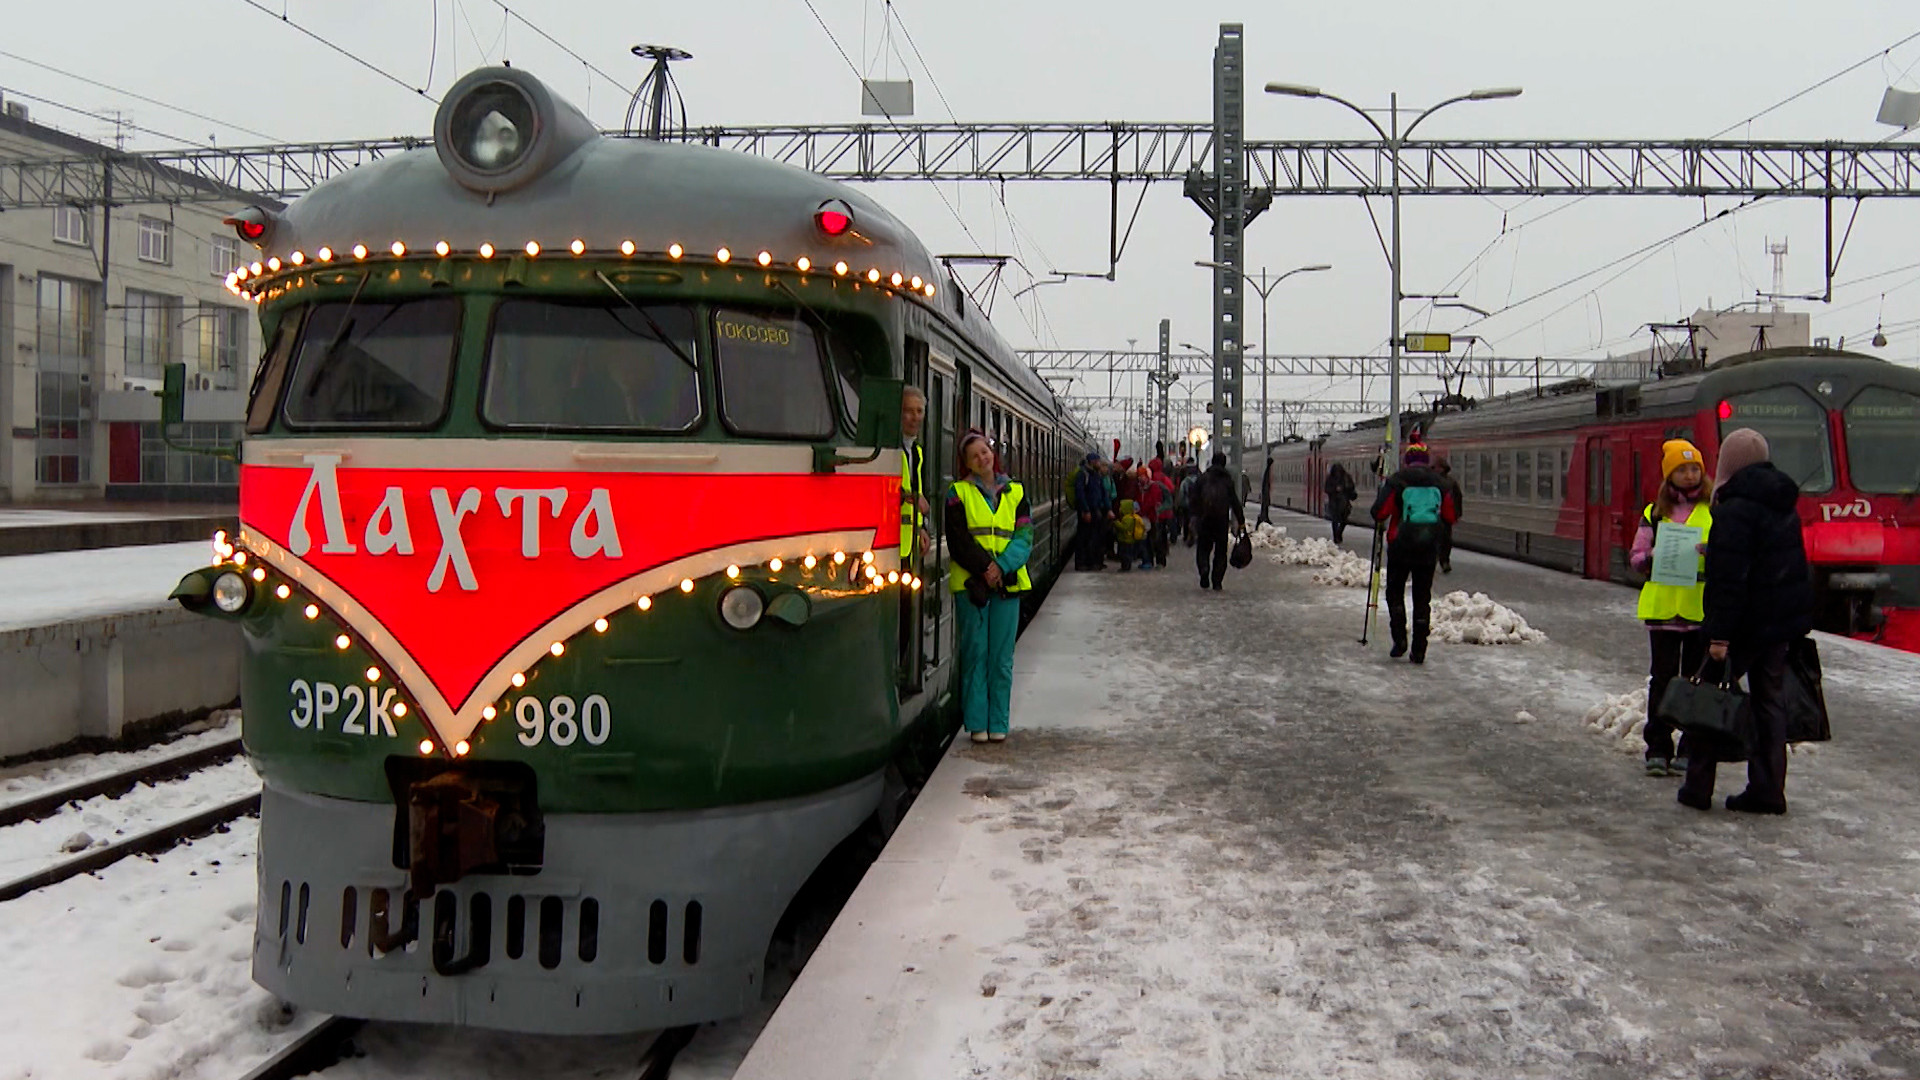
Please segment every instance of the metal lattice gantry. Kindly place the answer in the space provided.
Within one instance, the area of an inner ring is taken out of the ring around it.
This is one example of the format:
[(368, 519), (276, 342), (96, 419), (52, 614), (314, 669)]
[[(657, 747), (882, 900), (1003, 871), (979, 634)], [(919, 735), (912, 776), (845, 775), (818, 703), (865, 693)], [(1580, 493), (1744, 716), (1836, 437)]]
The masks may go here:
[[(1458, 377), (1463, 372), (1477, 378), (1525, 379), (1552, 382), (1591, 376), (1597, 362), (1591, 359), (1450, 356), (1413, 354), (1401, 357), (1402, 376)], [(1161, 371), (1161, 353), (1142, 350), (1112, 349), (1021, 349), (1018, 355), (1042, 376), (1090, 376), (1102, 374), (1151, 373)], [(1385, 377), (1388, 373), (1388, 356), (1318, 355), (1263, 355), (1248, 353), (1244, 358), (1249, 374), (1266, 374), (1273, 377), (1359, 378)], [(1213, 370), (1211, 359), (1201, 352), (1179, 351), (1168, 355), (1168, 369), (1173, 376), (1210, 376)]]
[[(1719, 140), (1439, 140), (1409, 141), (1400, 152), (1403, 195), (1525, 195), (1786, 196), (1843, 199), (1920, 196), (1920, 144)], [(767, 125), (694, 129), (689, 140), (761, 156), (848, 181), (1162, 181), (1211, 170), (1214, 137), (1210, 123), (1116, 123)], [(293, 198), (335, 174), (397, 152), (432, 145), (424, 137), (132, 153), (0, 162), (0, 211), (102, 202), (109, 171), (114, 200), (127, 203), (196, 203)], [(1247, 140), (1245, 144), (1247, 186), (1278, 195), (1386, 195), (1390, 184), (1392, 154), (1379, 140)]]

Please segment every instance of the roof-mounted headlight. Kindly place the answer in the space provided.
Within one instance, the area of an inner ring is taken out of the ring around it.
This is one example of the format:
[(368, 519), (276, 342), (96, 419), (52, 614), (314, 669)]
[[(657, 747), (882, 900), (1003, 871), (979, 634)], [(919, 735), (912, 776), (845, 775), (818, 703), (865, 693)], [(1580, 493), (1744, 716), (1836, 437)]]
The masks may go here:
[(460, 79), (444, 98), (435, 120), (436, 153), (453, 178), (466, 188), (488, 194), (509, 191), (532, 181), (584, 142), (599, 135), (590, 122), (572, 106), (554, 96), (543, 83), (522, 71), (505, 67), (480, 69)]

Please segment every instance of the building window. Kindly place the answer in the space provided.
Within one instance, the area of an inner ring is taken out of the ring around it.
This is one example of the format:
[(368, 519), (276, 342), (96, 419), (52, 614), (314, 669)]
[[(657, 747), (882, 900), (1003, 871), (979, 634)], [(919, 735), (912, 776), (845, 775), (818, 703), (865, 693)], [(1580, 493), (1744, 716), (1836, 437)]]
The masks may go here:
[[(142, 422), (140, 426), (140, 469), (138, 483), (142, 485), (194, 486), (232, 488), (237, 486), (237, 467), (233, 462), (205, 454), (195, 454), (167, 445), (158, 422)], [(239, 424), (231, 422), (189, 422), (175, 427), (174, 441), (182, 445), (209, 449), (230, 448), (240, 437)]]
[(53, 238), (55, 242), (85, 246), (89, 243), (90, 214), (85, 208), (72, 206), (63, 206), (54, 208), (53, 217)]
[(242, 358), (246, 350), (248, 310), (205, 302), (199, 305), (199, 374), (203, 377), (197, 388), (227, 390), (238, 389), (242, 380)]
[(238, 241), (234, 236), (216, 236), (211, 238), (209, 253), (209, 268), (212, 276), (223, 278), (241, 265)]
[(172, 223), (162, 219), (141, 216), (138, 221), (138, 258), (143, 261), (162, 264), (172, 264)]
[(180, 302), (176, 297), (130, 289), (126, 291), (125, 320), (125, 357), (124, 374), (130, 378), (161, 379), (165, 365), (176, 359), (176, 329), (180, 322)]

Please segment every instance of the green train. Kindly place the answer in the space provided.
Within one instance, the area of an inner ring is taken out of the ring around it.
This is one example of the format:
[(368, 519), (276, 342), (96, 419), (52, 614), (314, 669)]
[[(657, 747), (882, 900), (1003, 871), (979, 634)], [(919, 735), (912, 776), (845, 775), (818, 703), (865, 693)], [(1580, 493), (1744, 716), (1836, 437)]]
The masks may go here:
[(862, 193), (792, 167), (699, 145), (601, 136), (584, 116), (520, 69), (486, 68), (463, 77), (439, 107), (434, 143), (336, 176), (278, 212), (250, 206), (228, 222), (262, 254), (228, 285), (259, 304), (266, 343), (240, 444), (241, 529), (174, 593), (187, 608), (242, 625), (244, 743), (264, 782), (254, 979), (289, 1002), (339, 1015), (557, 1033), (611, 1033), (679, 1026), (743, 1013), (759, 999), (765, 953), (778, 918), (827, 853), (876, 812), (884, 819), (955, 729), (954, 628), (940, 543), (904, 562), (900, 553), (903, 382), (927, 392), (923, 488), (941, 499), (958, 433), (978, 425), (1033, 495), (1035, 583), (1052, 580), (1074, 534), (1061, 483), (1091, 441), (908, 229)]

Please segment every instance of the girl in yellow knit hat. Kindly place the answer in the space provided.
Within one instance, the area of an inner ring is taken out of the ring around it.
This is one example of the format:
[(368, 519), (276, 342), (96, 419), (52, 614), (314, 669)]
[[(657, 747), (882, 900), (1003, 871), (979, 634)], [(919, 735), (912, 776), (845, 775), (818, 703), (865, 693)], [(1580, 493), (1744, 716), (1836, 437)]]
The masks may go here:
[(1713, 520), (1710, 507), (1712, 490), (1700, 451), (1689, 440), (1667, 440), (1662, 447), (1663, 482), (1653, 503), (1644, 508), (1629, 559), (1634, 570), (1650, 576), (1640, 593), (1637, 614), (1649, 629), (1651, 659), (1646, 720), (1644, 730), (1646, 775), (1677, 776), (1686, 774), (1686, 744), (1676, 757), (1673, 727), (1655, 714), (1664, 690), (1675, 674), (1697, 672), (1706, 659), (1709, 644), (1704, 628), (1704, 556), (1699, 556), (1689, 582), (1655, 579), (1653, 562), (1661, 528), (1678, 526), (1697, 530), (1701, 553)]

